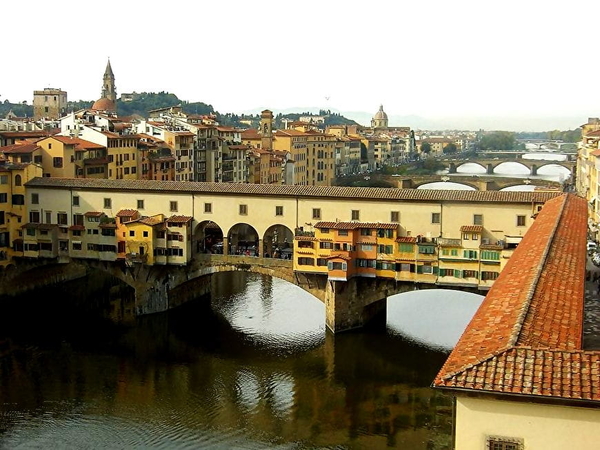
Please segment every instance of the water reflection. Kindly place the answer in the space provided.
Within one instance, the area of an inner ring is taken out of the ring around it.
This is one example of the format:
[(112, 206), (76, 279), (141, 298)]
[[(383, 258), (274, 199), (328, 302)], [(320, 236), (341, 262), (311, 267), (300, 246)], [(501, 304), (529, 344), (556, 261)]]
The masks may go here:
[[(426, 346), (414, 340), (412, 330), (396, 331), (395, 312), (389, 313), (388, 328), (332, 335), (324, 330), (324, 306), (308, 294), (278, 279), (241, 273), (220, 274), (215, 278), (213, 299), (202, 297), (168, 313), (142, 317), (134, 328), (123, 329), (68, 311), (71, 287), (64, 287), (59, 296), (64, 307), (56, 312), (47, 307), (43, 316), (31, 316), (49, 297), (34, 296), (21, 300), (11, 313), (0, 317), (0, 338), (10, 339), (12, 351), (0, 359), (0, 448), (86, 448), (315, 449), (450, 449), (452, 421), (450, 398), (428, 387), (448, 355), (443, 345)], [(427, 317), (442, 313), (439, 306), (427, 308), (415, 307)], [(390, 306), (402, 304), (410, 310), (408, 296), (390, 300)], [(426, 322), (415, 310), (411, 321)]]
[(435, 290), (421, 290), (390, 296), (387, 302), (387, 325), (391, 332), (432, 348), (438, 348), (442, 350), (451, 350), (456, 343), (483, 300), (484, 296), (472, 293), (445, 289), (437, 289)]

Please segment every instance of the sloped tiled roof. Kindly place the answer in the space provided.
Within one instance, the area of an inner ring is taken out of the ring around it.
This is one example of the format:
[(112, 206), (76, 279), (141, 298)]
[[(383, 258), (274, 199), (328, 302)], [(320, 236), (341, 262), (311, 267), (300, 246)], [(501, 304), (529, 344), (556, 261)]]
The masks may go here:
[(142, 180), (125, 180), (81, 178), (37, 177), (24, 184), (28, 187), (40, 187), (66, 189), (101, 189), (137, 192), (161, 192), (168, 191), (176, 193), (199, 193), (248, 196), (249, 195), (261, 196), (268, 195), (284, 197), (323, 198), (344, 198), (378, 200), (396, 200), (426, 202), (452, 201), (457, 202), (471, 202), (542, 203), (561, 194), (560, 192), (504, 191), (442, 190), (380, 188), (374, 187), (310, 186), (204, 182)]
[(466, 226), (462, 226), (460, 229), (461, 232), (476, 233), (481, 233), (483, 230), (483, 226), (479, 225), (465, 225)]
[(572, 194), (563, 194), (546, 203), (491, 289), (433, 382), (433, 387), (484, 393), (532, 396), (565, 400), (600, 401), (600, 352), (583, 350), (582, 345), (583, 312), (585, 288), (587, 217), (587, 205), (585, 200)]
[(329, 222), (323, 221), (315, 224), (314, 227), (317, 228), (344, 229), (355, 229), (359, 228), (364, 229), (366, 228), (371, 229), (394, 229), (398, 228), (399, 224), (397, 223), (383, 223), (353, 222)]

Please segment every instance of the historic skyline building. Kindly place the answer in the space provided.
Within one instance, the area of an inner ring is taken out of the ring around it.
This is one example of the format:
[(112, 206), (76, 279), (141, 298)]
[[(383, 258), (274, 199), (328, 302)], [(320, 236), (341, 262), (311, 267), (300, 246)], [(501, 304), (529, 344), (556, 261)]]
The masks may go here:
[(116, 113), (116, 107), (117, 95), (114, 75), (109, 58), (103, 77), (103, 83), (101, 93), (101, 98), (94, 103), (91, 108), (96, 111), (102, 111)]

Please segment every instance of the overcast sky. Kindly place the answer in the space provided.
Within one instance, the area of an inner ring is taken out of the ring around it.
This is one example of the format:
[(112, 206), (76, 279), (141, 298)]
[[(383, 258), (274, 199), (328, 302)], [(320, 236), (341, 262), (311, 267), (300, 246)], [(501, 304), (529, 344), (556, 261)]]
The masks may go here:
[(590, 117), (600, 116), (600, 94), (595, 86), (600, 67), (595, 46), (600, 37), (594, 22), (599, 15), (600, 2), (587, 0), (552, 2), (534, 0), (504, 1), (435, 0), (373, 1), (343, 0), (264, 1), (232, 0), (166, 2), (129, 0), (96, 2), (32, 0), (2, 4), (3, 57), (0, 67), (0, 101), (32, 103), (33, 91), (51, 87), (65, 89), (69, 100), (96, 100), (100, 96), (103, 72), (110, 57), (118, 93), (170, 91), (183, 100), (211, 104), (219, 113), (257, 111), (267, 108), (277, 112), (292, 108), (320, 108), (346, 112), (364, 112), (371, 118), (383, 104), (391, 125), (403, 126), (411, 115), (452, 126), (457, 121), (474, 128), (527, 130), (526, 123), (539, 122), (536, 130), (577, 128)]

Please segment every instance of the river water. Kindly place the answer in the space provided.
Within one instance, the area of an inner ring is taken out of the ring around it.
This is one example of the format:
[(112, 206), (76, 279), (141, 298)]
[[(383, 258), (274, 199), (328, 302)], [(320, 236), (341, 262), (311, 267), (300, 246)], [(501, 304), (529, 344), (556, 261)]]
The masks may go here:
[(333, 335), (326, 330), (324, 305), (309, 294), (282, 280), (247, 273), (223, 273), (215, 276), (212, 298), (201, 297), (171, 312), (139, 318), (133, 326), (117, 326), (95, 315), (93, 308), (81, 307), (101, 301), (97, 292), (85, 298), (70, 284), (5, 302), (0, 319), (0, 340), (4, 349), (0, 357), (0, 449), (80, 449), (84, 448), (145, 449), (450, 449), (452, 426), (452, 399), (429, 386), (483, 297), (456, 291), (417, 291), (388, 298), (387, 326)]

